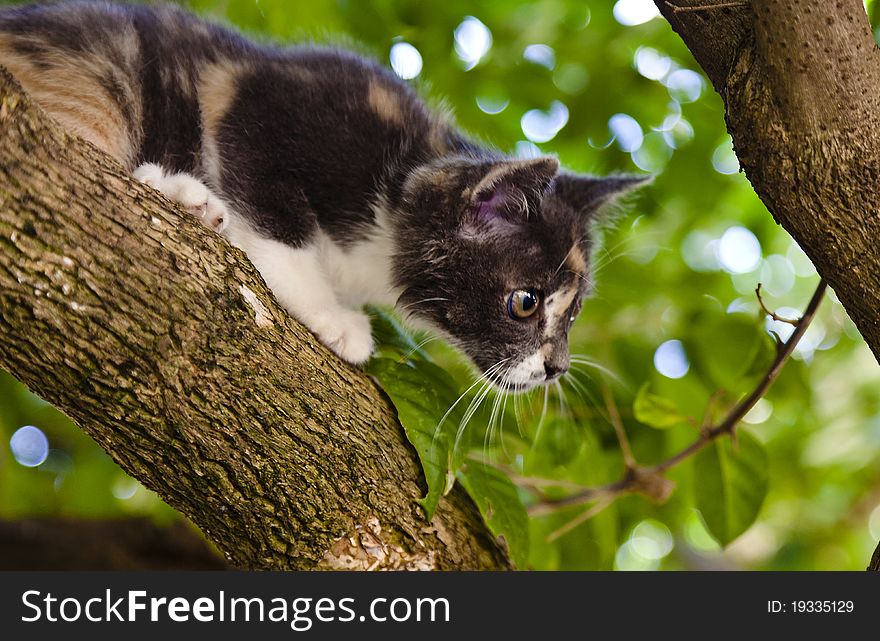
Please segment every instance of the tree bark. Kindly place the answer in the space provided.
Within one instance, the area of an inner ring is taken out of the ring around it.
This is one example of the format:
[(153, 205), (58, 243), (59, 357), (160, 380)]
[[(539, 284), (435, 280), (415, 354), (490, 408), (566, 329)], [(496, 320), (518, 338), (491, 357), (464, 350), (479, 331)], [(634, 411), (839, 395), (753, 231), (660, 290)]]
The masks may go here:
[(869, 571), (876, 571), (880, 572), (880, 545), (879, 543), (872, 555), (872, 557), (867, 568), (865, 568)]
[(756, 0), (719, 8), (720, 0), (654, 0), (658, 8), (687, 45), (724, 100), (726, 123), (742, 166), (753, 187), (774, 217), (796, 240), (812, 260), (821, 276), (830, 284), (875, 355), (880, 360), (880, 166), (880, 56), (861, 0), (798, 0)]
[(502, 547), (490, 536), (472, 502), (458, 488), (445, 498), (431, 524), (415, 503), (426, 489), (416, 453), (407, 441), (390, 402), (366, 375), (343, 364), (279, 307), (246, 257), (156, 192), (134, 181), (120, 165), (87, 143), (65, 133), (25, 96), (15, 81), (0, 66), (0, 329), (3, 337), (0, 365), (71, 417), (129, 473), (195, 522), (236, 567), (267, 569), (349, 568), (354, 569), (504, 569), (510, 566)]

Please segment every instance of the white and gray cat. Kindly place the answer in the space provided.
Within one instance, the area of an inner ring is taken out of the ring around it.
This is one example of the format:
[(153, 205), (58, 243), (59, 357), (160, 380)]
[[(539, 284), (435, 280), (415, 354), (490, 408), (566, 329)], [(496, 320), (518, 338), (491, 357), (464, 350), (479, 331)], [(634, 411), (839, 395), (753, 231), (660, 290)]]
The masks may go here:
[(0, 10), (0, 60), (44, 109), (66, 127), (118, 159), (140, 179), (181, 204), (246, 252), (282, 305), (346, 362), (362, 363), (374, 349), (369, 319), (361, 309), (367, 303), (395, 305), (410, 321), (432, 328), (466, 353), (494, 384), (517, 392), (557, 379), (569, 366), (568, 332), (590, 287), (591, 219), (604, 203), (644, 182), (644, 177), (575, 175), (561, 170), (556, 158), (514, 159), (470, 141), (442, 115), (431, 112), (409, 86), (380, 65), (343, 50), (305, 46), (284, 48), (255, 44), (232, 31), (173, 8), (72, 2)]

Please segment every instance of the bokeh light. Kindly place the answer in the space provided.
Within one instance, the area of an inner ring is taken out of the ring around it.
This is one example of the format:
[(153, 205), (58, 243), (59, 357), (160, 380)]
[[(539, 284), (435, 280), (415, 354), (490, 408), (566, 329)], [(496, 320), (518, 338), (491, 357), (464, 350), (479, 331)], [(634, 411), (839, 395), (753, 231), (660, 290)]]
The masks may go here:
[[(614, 569), (620, 571), (647, 571), (659, 569), (660, 559), (655, 550), (656, 546), (651, 540), (646, 539), (638, 546), (631, 538), (622, 544), (618, 549), (615, 556)], [(645, 555), (646, 551), (650, 555)]]
[(741, 226), (732, 226), (726, 230), (720, 239), (716, 249), (719, 262), (722, 268), (730, 273), (737, 274), (750, 272), (754, 270), (760, 265), (762, 256), (760, 243), (755, 235), (749, 230)]
[(764, 290), (769, 294), (776, 297), (782, 297), (788, 294), (794, 286), (796, 277), (792, 263), (787, 257), (778, 254), (774, 254), (767, 257), (761, 265), (760, 274), (760, 281)]
[(638, 149), (642, 144), (644, 137), (641, 126), (633, 117), (623, 113), (619, 113), (614, 115), (609, 119), (608, 126), (610, 131), (622, 151), (628, 152), (632, 152)]
[(763, 423), (769, 419), (773, 411), (773, 404), (768, 400), (763, 398), (758, 400), (749, 412), (742, 419), (745, 423), (754, 425)]
[(505, 98), (484, 96), (479, 96), (475, 99), (478, 107), (482, 112), (491, 115), (497, 115), (501, 113), (509, 106), (510, 102), (509, 98)]
[(31, 425), (26, 425), (15, 431), (10, 438), (9, 446), (13, 456), (20, 465), (27, 467), (37, 467), (45, 461), (49, 453), (49, 443), (45, 434), (38, 427)]
[(631, 153), (631, 157), (635, 165), (644, 171), (656, 174), (661, 172), (673, 156), (673, 149), (667, 142), (663, 133), (657, 132), (651, 132), (644, 136), (642, 143), (636, 150)]
[(669, 74), (664, 80), (671, 97), (681, 103), (687, 103), (694, 102), (700, 98), (703, 90), (703, 79), (701, 75), (688, 69), (679, 69)]
[(543, 155), (539, 147), (530, 141), (518, 141), (515, 146), (514, 155), (518, 158), (526, 159), (539, 157)]
[(662, 375), (668, 378), (677, 379), (684, 377), (690, 369), (690, 364), (682, 342), (678, 340), (674, 339), (662, 343), (656, 350), (654, 354), (654, 365), (657, 371)]
[(398, 76), (404, 79), (411, 79), (417, 77), (421, 72), (423, 63), (421, 53), (412, 45), (405, 42), (398, 42), (391, 47), (390, 54), (390, 61), (392, 68)]
[(725, 140), (714, 149), (711, 160), (713, 168), (719, 173), (727, 175), (735, 174), (739, 172), (740, 166), (739, 160), (734, 151), (730, 137), (728, 135)]
[[(630, 539), (634, 544), (636, 551), (643, 556), (660, 559), (669, 555), (674, 547), (673, 537), (668, 527), (659, 521), (652, 519), (647, 519), (636, 525), (633, 529)], [(650, 541), (650, 545), (645, 544)]]
[(659, 11), (652, 0), (618, 0), (615, 4), (613, 10), (613, 16), (619, 23), (625, 26), (634, 26), (646, 23), (660, 15)]
[(670, 58), (662, 54), (654, 48), (643, 46), (637, 49), (634, 58), (634, 64), (638, 72), (646, 78), (653, 80), (660, 80), (669, 72), (672, 66), (672, 62)]
[(522, 116), (521, 123), (522, 131), (529, 140), (538, 143), (543, 143), (552, 140), (567, 123), (569, 118), (569, 111), (565, 104), (559, 101), (554, 101), (547, 112), (536, 109), (529, 110)]
[(553, 49), (547, 45), (543, 44), (531, 44), (524, 49), (523, 58), (533, 63), (551, 70), (554, 69), (556, 57)]
[(456, 53), (466, 63), (466, 69), (471, 69), (476, 66), (489, 51), (492, 45), (492, 36), (488, 27), (475, 17), (467, 16), (456, 28), (454, 32), (454, 45)]

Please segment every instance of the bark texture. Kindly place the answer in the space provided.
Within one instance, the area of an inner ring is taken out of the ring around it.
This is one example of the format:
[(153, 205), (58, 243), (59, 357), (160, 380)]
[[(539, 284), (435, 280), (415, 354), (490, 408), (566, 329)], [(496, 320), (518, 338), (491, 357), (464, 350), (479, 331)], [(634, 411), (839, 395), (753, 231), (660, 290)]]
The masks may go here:
[(503, 548), (490, 536), (472, 502), (458, 488), (444, 499), (432, 523), (427, 523), (415, 502), (425, 492), (421, 468), (388, 400), (366, 375), (343, 364), (279, 307), (246, 257), (152, 190), (132, 180), (119, 164), (87, 143), (66, 134), (24, 95), (16, 82), (0, 68), (0, 365), (71, 417), (127, 471), (196, 523), (236, 567), (269, 569), (346, 568), (433, 569), (501, 569), (510, 566)]
[(880, 128), (880, 56), (861, 0), (754, 0), (735, 4), (718, 0), (655, 0), (656, 4), (705, 71), (726, 105), (726, 122), (742, 167), (754, 188), (776, 220), (794, 237), (838, 296), (875, 355), (880, 360)]

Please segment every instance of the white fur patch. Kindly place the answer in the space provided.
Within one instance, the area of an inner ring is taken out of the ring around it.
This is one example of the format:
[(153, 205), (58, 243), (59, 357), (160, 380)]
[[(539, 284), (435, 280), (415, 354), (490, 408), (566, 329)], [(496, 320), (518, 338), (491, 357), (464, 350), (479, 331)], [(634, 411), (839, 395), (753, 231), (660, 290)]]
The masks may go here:
[(138, 167), (132, 174), (135, 178), (159, 191), (172, 200), (178, 203), (189, 212), (200, 219), (203, 224), (215, 231), (222, 232), (228, 223), (230, 218), (228, 210), (224, 203), (211, 192), (206, 185), (188, 173), (166, 173), (159, 165), (147, 163)]
[(325, 234), (319, 232), (317, 246), (319, 254), (318, 258), (342, 304), (351, 307), (359, 307), (367, 303), (394, 306), (401, 292), (391, 284), (391, 257), (394, 251), (394, 244), (387, 213), (383, 208), (377, 206), (374, 210), (375, 218), (375, 226), (367, 238), (347, 247), (340, 247)]
[(327, 255), (324, 239), (301, 248), (295, 248), (283, 243), (263, 237), (254, 231), (240, 218), (234, 216), (224, 234), (234, 244), (244, 250), (282, 306), (307, 327), (326, 345), (343, 359), (351, 363), (363, 363), (370, 357), (373, 347), (369, 317), (362, 312), (342, 304), (322, 259)]
[(569, 319), (568, 311), (574, 301), (575, 297), (578, 293), (577, 286), (571, 286), (552, 293), (545, 301), (545, 320), (544, 337), (549, 338), (555, 335), (559, 330), (560, 323), (567, 323)]
[(542, 383), (545, 379), (545, 357), (543, 350), (539, 350), (522, 360), (508, 371), (504, 381), (529, 388)]

